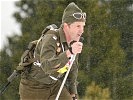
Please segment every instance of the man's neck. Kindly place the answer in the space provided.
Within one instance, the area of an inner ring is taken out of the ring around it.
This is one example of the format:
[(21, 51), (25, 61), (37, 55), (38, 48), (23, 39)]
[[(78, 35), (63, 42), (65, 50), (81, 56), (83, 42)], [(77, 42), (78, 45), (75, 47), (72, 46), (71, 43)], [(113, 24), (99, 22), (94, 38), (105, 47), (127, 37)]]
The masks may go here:
[(70, 36), (65, 29), (63, 29), (65, 34), (66, 40), (68, 44), (71, 42), (71, 37)]

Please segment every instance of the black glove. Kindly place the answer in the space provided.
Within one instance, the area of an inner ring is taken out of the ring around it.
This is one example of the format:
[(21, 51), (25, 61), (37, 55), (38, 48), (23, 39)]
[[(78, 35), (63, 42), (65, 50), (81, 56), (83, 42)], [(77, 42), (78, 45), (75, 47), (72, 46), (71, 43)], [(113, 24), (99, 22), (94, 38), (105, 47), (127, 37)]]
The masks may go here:
[(73, 41), (70, 42), (70, 46), (74, 43), (78, 41), (73, 40)]

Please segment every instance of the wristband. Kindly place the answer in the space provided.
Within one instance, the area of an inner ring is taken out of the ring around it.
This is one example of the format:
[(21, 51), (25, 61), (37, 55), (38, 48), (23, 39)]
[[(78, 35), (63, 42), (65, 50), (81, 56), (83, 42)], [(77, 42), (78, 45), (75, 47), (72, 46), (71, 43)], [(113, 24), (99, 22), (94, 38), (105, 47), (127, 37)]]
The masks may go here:
[(70, 47), (68, 48), (71, 54), (75, 54), (72, 52), (72, 47)]
[(78, 41), (74, 41), (74, 40), (70, 42), (70, 46), (74, 43)]
[(70, 47), (68, 48), (71, 54), (75, 54), (72, 52), (72, 48), (71, 45), (76, 42), (78, 41), (74, 41), (74, 40), (70, 42)]

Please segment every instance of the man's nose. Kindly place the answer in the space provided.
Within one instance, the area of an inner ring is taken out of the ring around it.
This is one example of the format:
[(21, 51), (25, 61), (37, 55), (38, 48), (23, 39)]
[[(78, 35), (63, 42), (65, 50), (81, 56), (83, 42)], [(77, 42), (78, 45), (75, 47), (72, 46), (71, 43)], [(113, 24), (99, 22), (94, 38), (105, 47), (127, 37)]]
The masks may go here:
[(84, 31), (84, 27), (81, 27), (80, 29), (80, 33), (83, 33)]

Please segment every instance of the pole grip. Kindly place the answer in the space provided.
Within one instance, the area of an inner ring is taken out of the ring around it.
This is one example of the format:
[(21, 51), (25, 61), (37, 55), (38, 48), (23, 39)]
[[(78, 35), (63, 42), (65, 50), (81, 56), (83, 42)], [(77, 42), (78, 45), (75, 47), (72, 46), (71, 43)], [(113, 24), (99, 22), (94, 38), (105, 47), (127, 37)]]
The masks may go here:
[(13, 82), (11, 81), (19, 75), (19, 74), (15, 69), (14, 72), (7, 78), (8, 82)]

